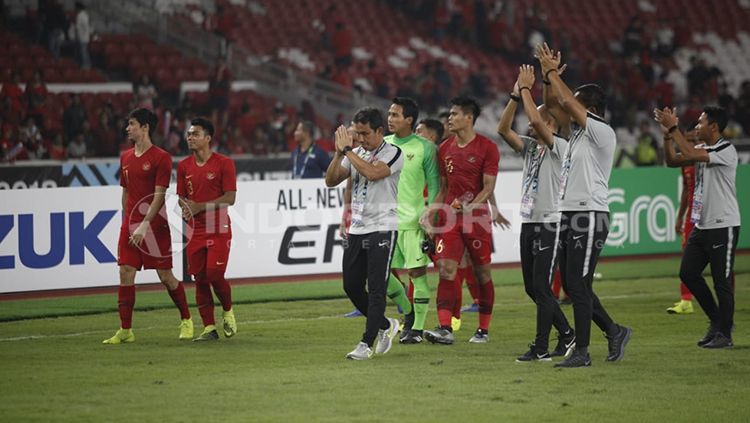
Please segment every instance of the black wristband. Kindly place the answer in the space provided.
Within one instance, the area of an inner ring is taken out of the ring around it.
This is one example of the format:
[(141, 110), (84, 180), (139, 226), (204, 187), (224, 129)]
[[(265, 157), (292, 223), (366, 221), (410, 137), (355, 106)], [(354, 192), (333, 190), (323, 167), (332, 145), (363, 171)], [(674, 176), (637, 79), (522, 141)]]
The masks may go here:
[(520, 102), (521, 100), (520, 96), (517, 96), (512, 93), (509, 96), (511, 100), (515, 101), (516, 102)]
[(679, 126), (675, 125), (671, 127), (668, 130), (668, 134), (670, 134), (679, 128), (677, 127)]
[(557, 72), (557, 69), (549, 69), (549, 70), (545, 72), (543, 80), (545, 80), (549, 81), (549, 73), (553, 71)]
[(551, 82), (548, 80), (543, 79), (542, 81), (544, 85), (551, 85)]
[(520, 87), (519, 90), (519, 94), (521, 94), (524, 89), (530, 91), (530, 87), (526, 86), (522, 87)]
[(347, 146), (342, 149), (342, 155), (346, 156), (346, 153), (350, 152), (354, 149), (350, 146)]

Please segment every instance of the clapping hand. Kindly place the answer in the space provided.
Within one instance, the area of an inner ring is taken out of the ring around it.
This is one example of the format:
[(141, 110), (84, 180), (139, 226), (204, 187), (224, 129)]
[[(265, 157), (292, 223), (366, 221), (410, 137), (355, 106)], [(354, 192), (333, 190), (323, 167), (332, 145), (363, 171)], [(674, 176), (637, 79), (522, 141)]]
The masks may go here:
[(351, 134), (348, 132), (347, 128), (342, 125), (337, 128), (335, 135), (335, 139), (336, 151), (341, 152), (346, 147), (352, 147), (353, 141)]
[(662, 109), (654, 109), (654, 120), (658, 122), (662, 126), (662, 130), (666, 135), (670, 129), (678, 125), (679, 120), (676, 114), (676, 110), (677, 109), (673, 108), (666, 107)]
[(520, 65), (519, 72), (518, 79), (515, 85), (519, 88), (532, 88), (535, 81), (534, 67), (530, 65)]

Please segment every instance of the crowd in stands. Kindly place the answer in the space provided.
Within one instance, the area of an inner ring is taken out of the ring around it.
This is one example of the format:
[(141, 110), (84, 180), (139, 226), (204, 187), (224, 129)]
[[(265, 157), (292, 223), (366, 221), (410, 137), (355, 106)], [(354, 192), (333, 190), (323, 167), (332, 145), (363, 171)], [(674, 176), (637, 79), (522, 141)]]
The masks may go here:
[[(461, 93), (475, 96), (485, 103), (501, 101), (510, 89), (497, 74), (506, 71), (492, 66), (497, 59), (510, 69), (529, 57), (531, 46), (546, 41), (562, 51), (564, 62), (571, 64), (564, 77), (573, 85), (581, 81), (597, 81), (609, 94), (607, 118), (618, 131), (619, 165), (650, 165), (662, 162), (659, 133), (647, 111), (668, 104), (677, 105), (683, 127), (695, 122), (703, 104), (718, 104), (730, 111), (731, 119), (725, 135), (746, 138), (750, 132), (750, 77), (737, 88), (728, 86), (725, 69), (704, 59), (686, 19), (665, 15), (664, 6), (656, 3), (650, 10), (648, 1), (617, 3), (605, 29), (601, 23), (591, 28), (607, 32), (599, 41), (583, 45), (576, 31), (563, 31), (558, 10), (571, 2), (503, 0), (416, 0), (412, 1), (378, 0), (377, 7), (387, 7), (403, 21), (414, 22), (414, 34), (427, 37), (436, 45), (464, 45), (473, 59), (461, 73), (448, 59), (422, 58), (407, 69), (396, 71), (379, 57), (359, 57), (356, 51), (358, 23), (345, 18), (349, 7), (333, 0), (315, 16), (305, 16), (299, 28), (275, 28), (277, 36), (288, 37), (282, 31), (319, 35), (310, 44), (320, 52), (310, 71), (322, 78), (355, 90), (370, 92), (386, 99), (397, 95), (416, 98), (425, 114), (437, 115), (452, 96)], [(127, 145), (123, 131), (125, 115), (137, 105), (155, 109), (161, 121), (155, 141), (175, 155), (187, 154), (184, 130), (191, 116), (208, 115), (217, 125), (216, 148), (225, 153), (263, 156), (293, 149), (292, 132), (297, 121), (304, 119), (315, 122), (322, 147), (330, 149), (327, 133), (346, 118), (343, 114), (330, 123), (315, 114), (314, 106), (307, 101), (295, 108), (249, 91), (231, 91), (232, 72), (223, 60), (208, 69), (205, 63), (183, 57), (170, 46), (159, 46), (144, 36), (133, 38), (97, 35), (82, 4), (66, 12), (58, 0), (39, 0), (39, 10), (30, 10), (18, 32), (33, 49), (42, 47), (56, 59), (75, 58), (80, 74), (93, 66), (91, 78), (132, 79), (133, 93), (91, 95), (48, 92), (45, 82), (61, 74), (37, 68), (3, 69), (0, 114), (0, 159), (4, 162), (40, 158), (113, 157)], [(280, 7), (272, 2), (260, 1), (254, 3), (217, 0), (215, 13), (204, 13), (202, 27), (224, 37), (229, 44), (236, 42), (246, 27), (237, 13), (239, 4), (258, 16)], [(177, 94), (180, 80), (209, 80), (208, 92), (188, 92), (182, 97)], [(137, 61), (126, 53), (135, 46), (157, 58), (166, 51), (165, 67), (150, 59)], [(605, 10), (598, 6), (588, 12), (592, 17)], [(476, 47), (481, 51), (480, 61), (473, 51)], [(680, 54), (690, 54), (689, 59), (679, 60)], [(734, 14), (749, 13), (733, 9)]]

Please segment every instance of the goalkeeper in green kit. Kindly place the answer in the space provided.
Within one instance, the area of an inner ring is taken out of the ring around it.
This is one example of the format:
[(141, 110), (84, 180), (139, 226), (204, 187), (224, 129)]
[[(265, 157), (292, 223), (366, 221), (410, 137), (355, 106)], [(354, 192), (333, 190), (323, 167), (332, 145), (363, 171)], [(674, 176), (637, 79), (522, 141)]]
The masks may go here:
[(426, 236), (418, 223), (425, 207), (425, 185), (427, 189), (427, 204), (431, 203), (439, 191), (439, 175), (435, 145), (427, 140), (413, 133), (419, 114), (417, 103), (413, 99), (405, 97), (395, 97), (389, 109), (387, 119), (388, 129), (391, 134), (385, 137), (385, 141), (400, 148), (405, 159), (398, 184), (397, 211), (399, 220), (397, 243), (391, 263), (392, 269), (406, 269), (413, 284), (413, 305), (405, 293), (404, 287), (396, 276), (391, 272), (387, 290), (388, 296), (403, 309), (406, 316), (400, 342), (406, 344), (422, 343), (422, 335), (429, 302), (430, 293), (427, 282), (426, 269), (430, 260), (422, 246)]

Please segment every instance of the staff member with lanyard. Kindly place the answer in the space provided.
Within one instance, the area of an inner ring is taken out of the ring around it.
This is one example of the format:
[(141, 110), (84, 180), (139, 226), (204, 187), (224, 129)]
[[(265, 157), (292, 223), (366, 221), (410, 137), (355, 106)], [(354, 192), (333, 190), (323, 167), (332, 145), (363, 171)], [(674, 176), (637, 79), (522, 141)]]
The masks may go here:
[(352, 182), (351, 225), (344, 246), (342, 265), (344, 290), (353, 304), (367, 319), (362, 339), (346, 357), (355, 360), (365, 360), (371, 358), (377, 337), (375, 353), (384, 354), (388, 352), (399, 329), (399, 320), (385, 317), (386, 288), (390, 270), (390, 265), (397, 239), (398, 216), (397, 209), (398, 184), (404, 161), (400, 148), (383, 140), (384, 118), (378, 109), (368, 107), (358, 111), (353, 118), (356, 139), (361, 145), (353, 149), (353, 138), (342, 125), (338, 128), (336, 134), (336, 153), (326, 173), (325, 183), (330, 188), (350, 178)]
[[(710, 320), (710, 325), (705, 336), (696, 343), (702, 348), (714, 349), (729, 348), (733, 346), (732, 333), (735, 303), (733, 273), (733, 268), (740, 227), (740, 215), (736, 192), (736, 184), (738, 157), (735, 147), (721, 136), (728, 123), (728, 112), (720, 107), (706, 106), (695, 128), (698, 137), (703, 143), (693, 147), (678, 129), (678, 120), (674, 108), (654, 109), (655, 118), (666, 130), (667, 134), (676, 142), (681, 152), (675, 157), (679, 164), (695, 163), (696, 167), (691, 219), (695, 225), (683, 253), (680, 270), (680, 278), (687, 286)], [(716, 300), (701, 273), (710, 263)]]
[(298, 143), (298, 147), (292, 151), (291, 161), (292, 163), (292, 179), (300, 179), (323, 178), (331, 160), (328, 154), (313, 142), (312, 136), (314, 129), (312, 122), (303, 120), (299, 122), (294, 132), (294, 140)]

